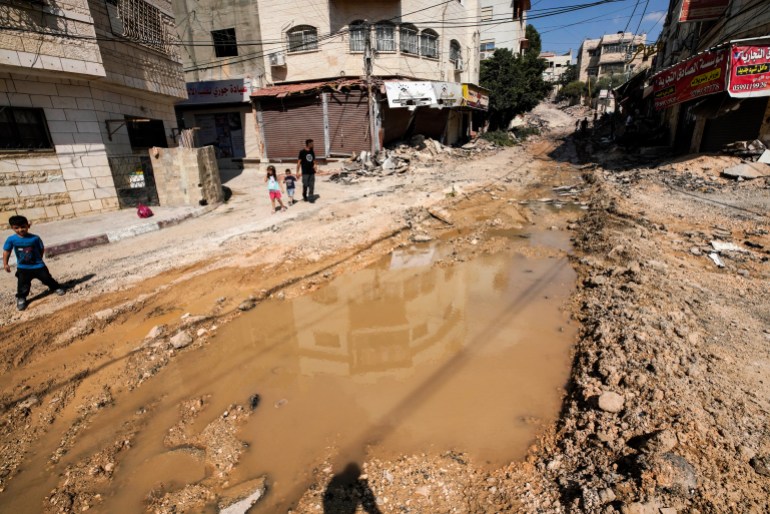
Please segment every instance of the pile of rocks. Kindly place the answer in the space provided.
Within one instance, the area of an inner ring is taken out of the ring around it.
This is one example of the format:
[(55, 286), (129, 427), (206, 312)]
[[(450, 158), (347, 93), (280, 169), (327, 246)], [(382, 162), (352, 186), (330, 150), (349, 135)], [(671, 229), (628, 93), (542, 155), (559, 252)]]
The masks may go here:
[(467, 158), (485, 151), (497, 148), (495, 144), (482, 139), (477, 139), (466, 144), (459, 148), (447, 146), (437, 141), (422, 135), (415, 135), (407, 142), (401, 142), (388, 149), (384, 149), (376, 153), (365, 151), (354, 155), (344, 163), (340, 171), (331, 175), (330, 180), (344, 184), (353, 184), (363, 178), (374, 177), (379, 177), (405, 173), (418, 164), (427, 167), (441, 164), (455, 158)]

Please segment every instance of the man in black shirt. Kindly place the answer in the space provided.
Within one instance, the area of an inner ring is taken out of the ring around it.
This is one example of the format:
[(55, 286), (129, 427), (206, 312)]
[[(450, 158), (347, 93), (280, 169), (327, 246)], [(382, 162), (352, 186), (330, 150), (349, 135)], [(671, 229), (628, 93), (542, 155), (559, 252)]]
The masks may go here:
[(301, 168), (302, 180), (302, 187), (303, 201), (308, 201), (312, 203), (315, 201), (314, 189), (316, 168), (315, 154), (313, 148), (314, 144), (312, 138), (305, 141), (305, 147), (299, 153), (297, 168), (297, 173), (299, 173)]

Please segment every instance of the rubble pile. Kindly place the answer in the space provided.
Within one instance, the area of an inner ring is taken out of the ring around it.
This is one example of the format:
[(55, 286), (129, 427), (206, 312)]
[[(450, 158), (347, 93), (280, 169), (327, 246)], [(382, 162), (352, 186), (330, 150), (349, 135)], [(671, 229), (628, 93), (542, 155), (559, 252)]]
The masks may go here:
[(579, 104), (566, 107), (562, 109), (564, 112), (574, 117), (580, 118), (589, 117), (593, 116), (594, 111), (592, 108)]
[(363, 178), (387, 176), (406, 173), (416, 165), (429, 166), (439, 165), (455, 158), (468, 158), (486, 151), (498, 148), (494, 143), (483, 139), (476, 139), (458, 148), (444, 145), (438, 141), (419, 135), (415, 135), (408, 142), (402, 142), (389, 149), (384, 149), (374, 154), (366, 151), (354, 155), (344, 163), (340, 171), (331, 175), (329, 180), (345, 184), (352, 184)]
[(759, 140), (754, 140), (752, 141), (737, 141), (724, 146), (722, 152), (729, 155), (733, 155), (747, 159), (745, 160), (757, 161), (768, 148)]

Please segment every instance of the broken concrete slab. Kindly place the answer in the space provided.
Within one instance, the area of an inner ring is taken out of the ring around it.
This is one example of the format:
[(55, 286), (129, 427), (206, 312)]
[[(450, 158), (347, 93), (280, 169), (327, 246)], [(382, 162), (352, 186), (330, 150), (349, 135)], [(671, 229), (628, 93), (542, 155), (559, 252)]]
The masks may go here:
[(724, 268), (725, 266), (723, 262), (721, 260), (719, 256), (716, 252), (708, 253), (708, 257), (720, 268)]
[(770, 176), (770, 167), (769, 165), (757, 162), (753, 163), (743, 163), (723, 170), (722, 175), (729, 178), (754, 179)]
[(714, 250), (719, 253), (726, 252), (737, 252), (746, 253), (749, 251), (731, 242), (715, 241), (711, 241), (711, 245)]
[(219, 514), (246, 514), (264, 495), (266, 491), (266, 484), (265, 478), (260, 478), (242, 483), (224, 491), (219, 501)]
[(441, 208), (436, 207), (432, 207), (428, 209), (428, 213), (433, 217), (444, 223), (449, 225), (453, 225), (453, 221), (451, 216), (448, 211)]

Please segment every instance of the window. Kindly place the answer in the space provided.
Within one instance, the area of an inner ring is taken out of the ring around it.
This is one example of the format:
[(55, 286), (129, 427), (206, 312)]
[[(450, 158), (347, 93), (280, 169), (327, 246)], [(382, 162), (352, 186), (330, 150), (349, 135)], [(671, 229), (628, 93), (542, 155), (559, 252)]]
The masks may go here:
[(590, 67), (592, 68), (587, 68), (587, 74), (588, 76), (597, 77), (599, 72), (599, 69), (596, 67)]
[(529, 7), (522, 4), (522, 0), (513, 0), (513, 18), (514, 20), (518, 19), (523, 20), (523, 16), (526, 10), (525, 7)]
[(350, 41), (350, 52), (361, 52), (365, 51), (365, 46), (366, 32), (368, 29), (367, 24), (360, 20), (349, 23)]
[(587, 52), (589, 57), (593, 57), (596, 56), (597, 52), (597, 50), (588, 50), (588, 52)]
[(171, 55), (177, 55), (177, 44), (176, 29), (173, 18), (163, 13), (156, 7), (142, 0), (105, 0), (110, 23), (111, 32), (115, 35), (123, 37), (134, 43)]
[(216, 57), (229, 57), (238, 55), (235, 30), (234, 28), (211, 31), (211, 34), (214, 45), (214, 49)]
[(482, 7), (481, 10), (481, 20), (482, 22), (487, 21), (491, 21), (493, 17), (493, 7), (489, 6), (491, 7)]
[(483, 60), (490, 58), (494, 54), (495, 50), (495, 44), (494, 40), (489, 40), (480, 42), (480, 59)]
[(297, 52), (317, 50), (318, 48), (318, 39), (317, 30), (311, 26), (303, 25), (292, 28), (287, 32), (289, 47), (289, 52)]
[(395, 25), (389, 22), (381, 22), (375, 25), (376, 41), (376, 50), (382, 52), (396, 52)]
[(438, 58), (438, 33), (429, 29), (427, 29), (422, 31), (420, 39), (421, 47), (421, 55), (432, 58)]
[(155, 119), (136, 119), (130, 116), (125, 116), (127, 130), (131, 147), (135, 150), (140, 149), (145, 149), (153, 147), (168, 147), (163, 121)]
[(614, 63), (612, 64), (607, 64), (602, 66), (601, 73), (606, 74), (623, 73), (625, 71), (625, 67), (624, 63)]
[(49, 134), (43, 109), (29, 108), (20, 108), (5, 106), (0, 106), (0, 150), (22, 150), (49, 149), (53, 147)]
[(450, 53), (449, 58), (450, 62), (454, 63), (456, 69), (462, 68), (461, 50), (461, 46), (459, 42), (453, 39), (450, 43)]
[(414, 25), (406, 24), (400, 25), (400, 46), (401, 52), (405, 53), (418, 55), (420, 52), (418, 30)]

